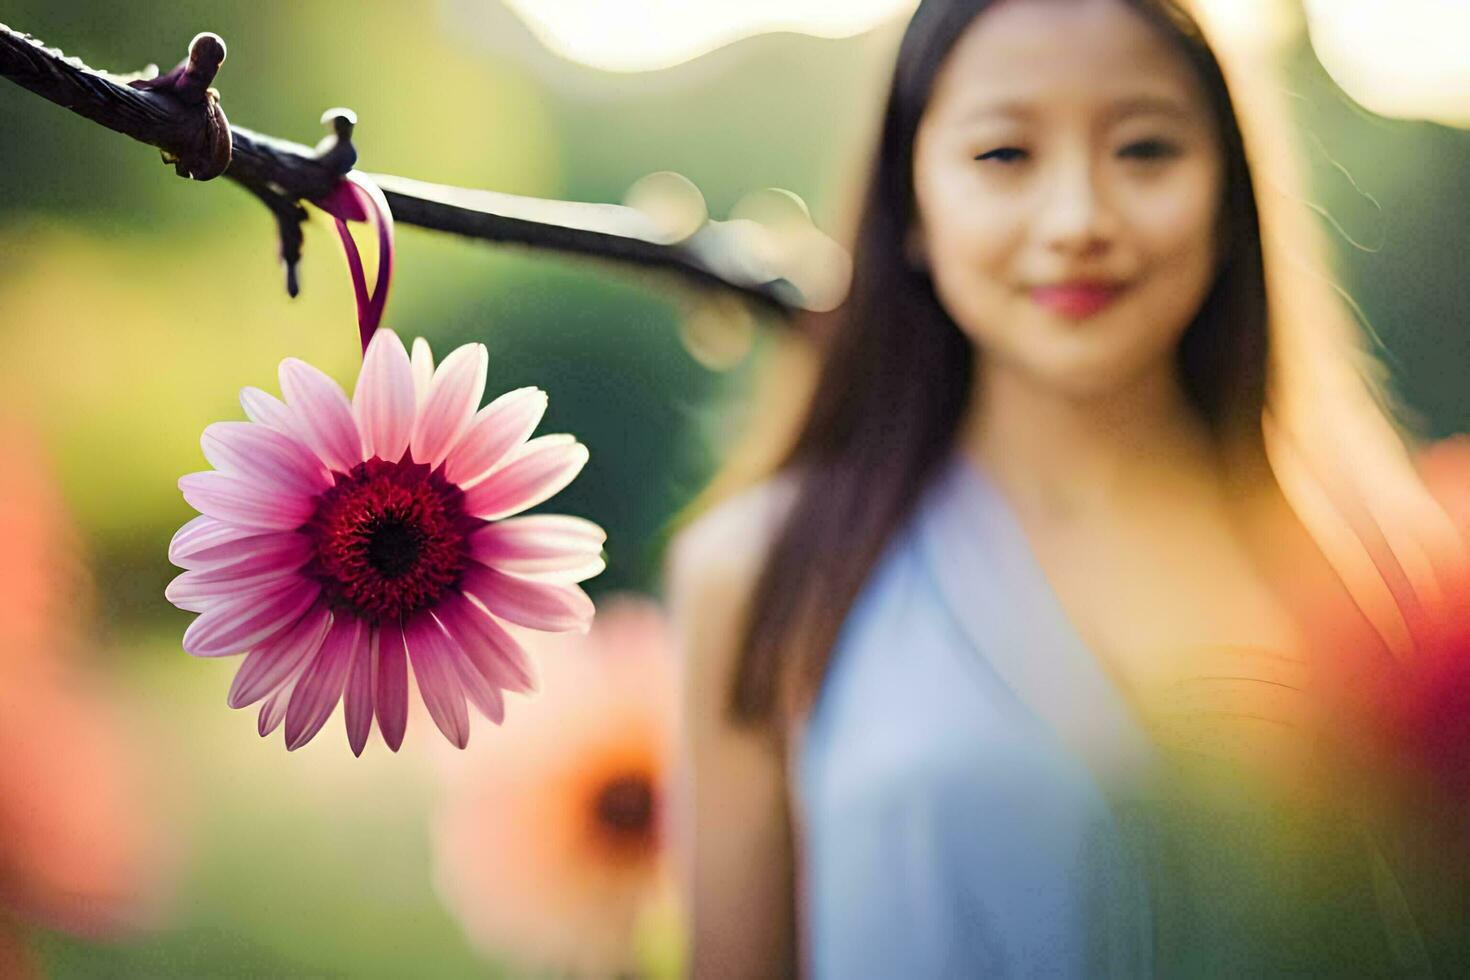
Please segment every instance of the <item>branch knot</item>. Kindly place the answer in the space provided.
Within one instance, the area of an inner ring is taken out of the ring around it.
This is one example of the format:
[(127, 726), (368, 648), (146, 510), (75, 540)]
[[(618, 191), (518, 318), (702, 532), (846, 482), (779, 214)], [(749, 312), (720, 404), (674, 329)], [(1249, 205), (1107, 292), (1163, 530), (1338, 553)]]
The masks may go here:
[(188, 57), (168, 73), (157, 78), (132, 80), (128, 84), (133, 88), (160, 94), (188, 107), (202, 106), (204, 119), (197, 137), (183, 153), (163, 152), (164, 161), (174, 164), (177, 175), (199, 180), (208, 180), (223, 174), (230, 164), (232, 153), (232, 138), (228, 121), (220, 105), (220, 93), (211, 85), (226, 56), (226, 45), (219, 36), (210, 32), (201, 32), (191, 41)]

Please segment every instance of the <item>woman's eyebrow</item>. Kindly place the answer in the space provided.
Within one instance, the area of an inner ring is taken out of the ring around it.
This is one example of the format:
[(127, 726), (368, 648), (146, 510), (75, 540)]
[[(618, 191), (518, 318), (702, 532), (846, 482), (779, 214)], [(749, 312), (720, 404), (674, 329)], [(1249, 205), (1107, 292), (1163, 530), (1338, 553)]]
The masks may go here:
[(1136, 116), (1149, 115), (1161, 115), (1180, 121), (1188, 121), (1195, 118), (1195, 114), (1187, 105), (1172, 97), (1149, 94), (1142, 94), (1119, 99), (1109, 106), (1107, 116), (1112, 123)]
[[(1154, 115), (1163, 116), (1180, 121), (1190, 121), (1197, 115), (1187, 104), (1174, 97), (1158, 94), (1138, 94), (1117, 99), (1106, 106), (1105, 115), (1108, 122), (1113, 123), (1137, 116)], [(1026, 121), (1036, 116), (1035, 105), (1021, 98), (972, 103), (956, 114), (956, 121), (962, 125), (993, 120)]]
[(995, 119), (1024, 121), (1036, 115), (1032, 104), (1019, 99), (1005, 99), (1007, 100), (979, 102), (969, 105), (955, 117), (958, 123), (965, 124), (979, 122)]

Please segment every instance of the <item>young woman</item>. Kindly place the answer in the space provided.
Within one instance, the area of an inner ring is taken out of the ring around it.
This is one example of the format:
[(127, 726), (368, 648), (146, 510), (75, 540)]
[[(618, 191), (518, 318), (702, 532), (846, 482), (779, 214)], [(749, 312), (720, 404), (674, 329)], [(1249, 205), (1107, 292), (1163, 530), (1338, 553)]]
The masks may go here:
[[(1344, 573), (1355, 555), (1333, 503), (1354, 499), (1411, 592), (1453, 549), (1395, 532), (1436, 526), (1386, 422), (1351, 372), (1322, 370), (1315, 355), (1331, 332), (1287, 325), (1291, 296), (1268, 296), (1268, 244), (1235, 108), (1219, 64), (1188, 15), (1168, 0), (922, 0), (901, 47), (855, 248), (854, 289), (838, 317), (796, 445), (772, 479), (705, 514), (674, 545), (669, 588), (686, 655), (690, 787), (687, 845), (695, 975), (834, 977), (1339, 973), (1393, 974), (1430, 968), (1426, 933), (1370, 807), (1341, 790), (1339, 754), (1321, 735), (1334, 680), (1365, 677), (1404, 640), (1392, 583)], [(1375, 480), (1366, 490), (1326, 439), (1331, 404), (1351, 407), (1333, 424), (1369, 434)], [(1280, 437), (1268, 457), (1263, 421)]]

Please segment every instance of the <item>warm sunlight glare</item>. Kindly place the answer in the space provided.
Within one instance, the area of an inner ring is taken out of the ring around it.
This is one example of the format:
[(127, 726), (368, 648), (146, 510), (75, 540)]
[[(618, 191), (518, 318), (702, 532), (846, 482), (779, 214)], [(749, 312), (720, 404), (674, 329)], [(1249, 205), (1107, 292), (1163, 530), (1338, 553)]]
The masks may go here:
[(1301, 15), (1296, 4), (1283, 0), (1193, 0), (1187, 4), (1202, 24), (1212, 42), (1223, 49), (1268, 52), (1281, 47), (1295, 36), (1300, 29)]
[(911, 12), (917, 0), (504, 0), (545, 46), (569, 59), (604, 70), (626, 72), (648, 71), (671, 67), (738, 40), (758, 34), (785, 31), (831, 38), (852, 36), (871, 29), (890, 18)]
[(1465, 0), (1399, 0), (1391, 4), (1378, 0), (1304, 0), (1309, 30), (1318, 58), (1340, 87), (1351, 97), (1371, 111), (1387, 116), (1430, 120), (1457, 126), (1470, 126), (1470, 56), (1466, 56), (1470, 32), (1470, 3)]

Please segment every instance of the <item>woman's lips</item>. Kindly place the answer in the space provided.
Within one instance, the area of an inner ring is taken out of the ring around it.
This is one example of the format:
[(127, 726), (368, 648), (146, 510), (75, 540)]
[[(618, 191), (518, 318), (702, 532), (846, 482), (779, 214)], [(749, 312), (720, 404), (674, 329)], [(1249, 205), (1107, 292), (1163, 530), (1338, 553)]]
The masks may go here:
[(1074, 319), (1084, 319), (1097, 314), (1110, 305), (1123, 291), (1122, 285), (1103, 283), (1069, 283), (1035, 288), (1030, 294), (1037, 304), (1063, 316)]

